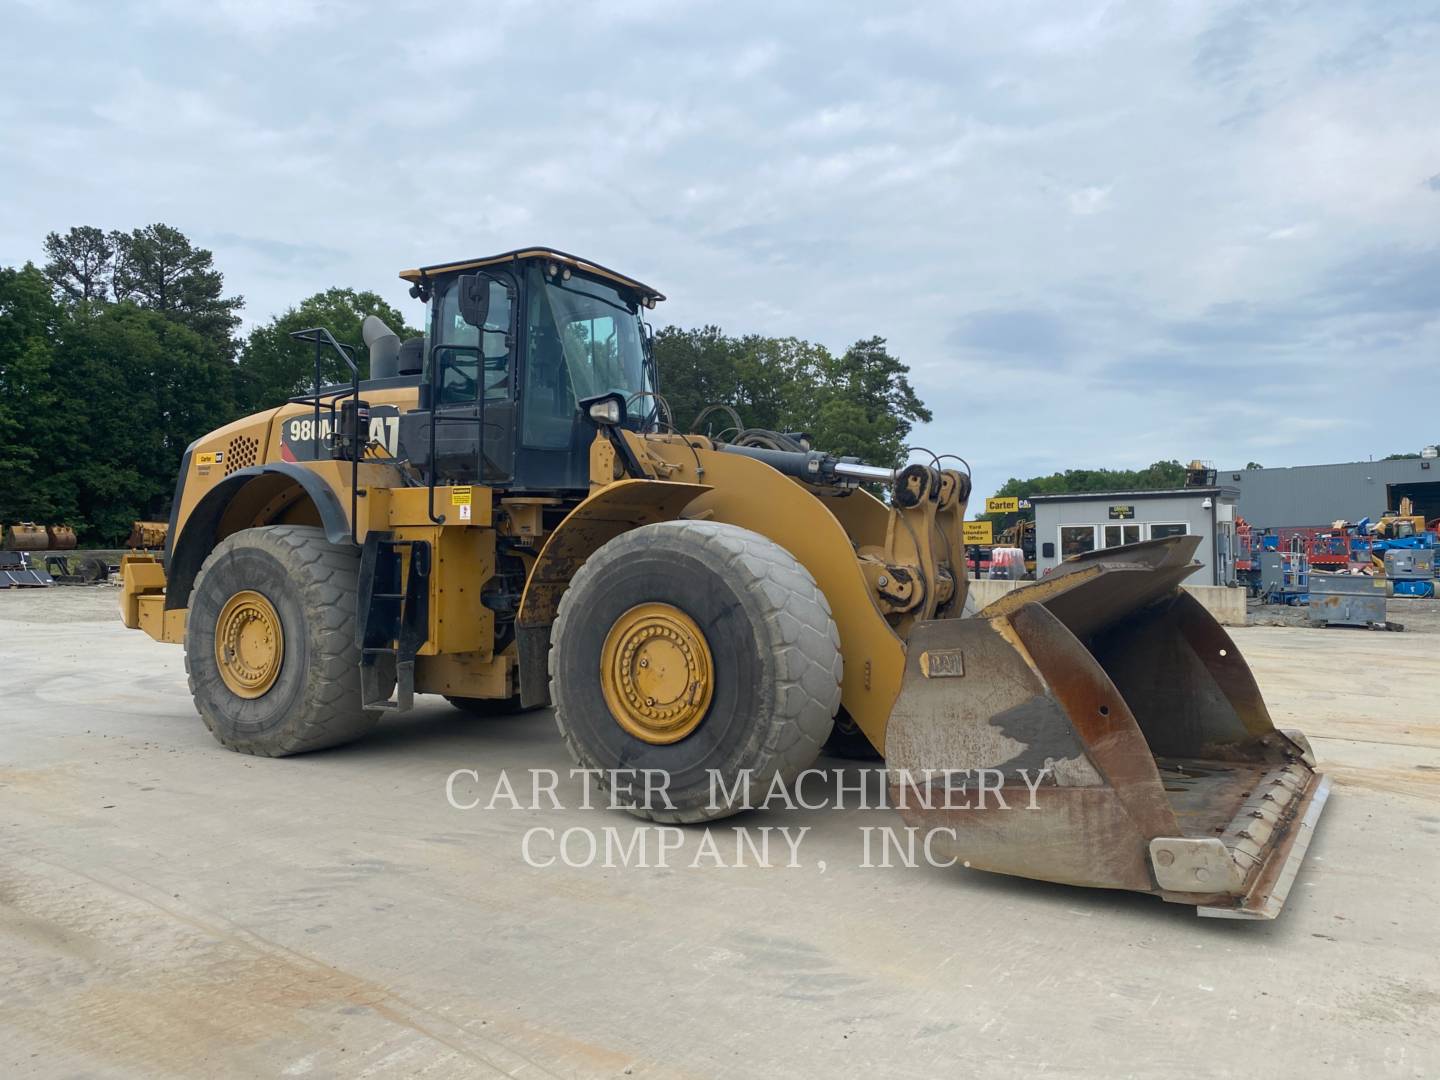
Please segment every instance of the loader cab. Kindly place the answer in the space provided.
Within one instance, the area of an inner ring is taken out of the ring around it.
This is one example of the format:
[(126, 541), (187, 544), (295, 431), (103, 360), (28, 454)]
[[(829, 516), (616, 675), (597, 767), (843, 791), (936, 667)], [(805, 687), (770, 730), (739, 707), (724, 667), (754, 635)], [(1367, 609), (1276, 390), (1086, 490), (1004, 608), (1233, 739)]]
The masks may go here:
[(578, 408), (578, 401), (617, 390), (632, 401), (630, 427), (644, 428), (653, 414), (656, 379), (644, 311), (663, 297), (647, 286), (571, 256), (547, 250), (533, 250), (402, 273), (428, 308), (419, 408), (401, 419), (401, 442), (406, 456), (439, 483), (474, 483), (530, 492), (585, 492), (589, 483), (589, 449), (597, 428)]

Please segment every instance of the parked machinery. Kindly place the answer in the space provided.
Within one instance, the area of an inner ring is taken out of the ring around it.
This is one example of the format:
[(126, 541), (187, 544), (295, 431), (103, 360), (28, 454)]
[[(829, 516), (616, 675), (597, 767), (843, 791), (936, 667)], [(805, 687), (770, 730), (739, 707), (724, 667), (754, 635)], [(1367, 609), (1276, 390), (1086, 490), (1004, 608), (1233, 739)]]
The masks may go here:
[[(1310, 566), (1303, 540), (1296, 537), (1290, 538), (1286, 547), (1282, 547), (1280, 534), (1268, 532), (1251, 539), (1248, 562), (1249, 572), (1241, 579), (1246, 581), (1251, 595), (1258, 597), (1262, 603), (1295, 605), (1304, 603), (1309, 586)], [(1240, 564), (1237, 558), (1237, 571)]]
[(56, 584), (65, 585), (97, 584), (103, 582), (108, 578), (110, 567), (103, 557), (92, 555), (66, 555), (48, 554), (44, 556), (44, 567)]
[(1390, 591), (1397, 596), (1432, 597), (1436, 596), (1436, 551), (1433, 546), (1417, 547), (1390, 546), (1383, 553), (1385, 578), (1390, 584)]
[(168, 522), (138, 520), (133, 523), (131, 533), (126, 542), (126, 547), (139, 550), (160, 550), (165, 547), (168, 530)]
[[(361, 385), (353, 357), (322, 329), (300, 332), (316, 349), (333, 348), (353, 379), (240, 421), (200, 438), (185, 454), (165, 557), (124, 557), (123, 621), (184, 649), (196, 707), (220, 743), (240, 752), (278, 757), (350, 741), (427, 691), (478, 714), (550, 704), (567, 750), (609, 790), (617, 770), (650, 770), (668, 779), (661, 793), (611, 791), (639, 817), (688, 824), (737, 813), (740, 784), (789, 783), (814, 762), (836, 722), (858, 730), (885, 759), (893, 798), (936, 856), (993, 872), (1149, 893), (1223, 917), (1272, 918), (1282, 906), (1330, 788), (1302, 734), (1275, 728), (1250, 670), (1227, 633), (1180, 584), (1194, 572), (1198, 536), (1179, 536), (1081, 555), (967, 618), (962, 527), (970, 477), (934, 457), (897, 469), (824, 453), (780, 432), (737, 427), (727, 440), (678, 431), (659, 392), (643, 313), (664, 297), (638, 281), (560, 252), (539, 248), (405, 272), (432, 317), (425, 339), (403, 345), (377, 318), (366, 322), (373, 380)], [(971, 806), (964, 792), (984, 768), (1008, 799)], [(423, 374), (406, 378), (405, 355), (423, 357)]]

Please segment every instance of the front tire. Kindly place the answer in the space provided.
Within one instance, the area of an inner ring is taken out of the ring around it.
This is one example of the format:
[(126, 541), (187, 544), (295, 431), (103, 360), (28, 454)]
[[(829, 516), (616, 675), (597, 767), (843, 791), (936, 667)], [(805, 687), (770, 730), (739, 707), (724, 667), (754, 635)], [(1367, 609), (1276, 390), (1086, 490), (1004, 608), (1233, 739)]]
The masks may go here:
[(340, 745), (361, 737), (377, 723), (380, 713), (362, 709), (358, 648), (355, 637), (359, 550), (327, 542), (322, 529), (303, 526), (272, 526), (241, 531), (222, 540), (206, 559), (194, 584), (186, 629), (186, 668), (197, 709), (215, 738), (226, 747), (241, 753), (277, 757)]
[[(640, 817), (663, 822), (696, 822), (728, 816), (745, 808), (743, 787), (738, 800), (728, 796), (748, 774), (751, 802), (761, 803), (777, 776), (787, 784), (814, 762), (830, 732), (839, 703), (842, 668), (838, 634), (827, 600), (808, 571), (787, 551), (761, 535), (730, 524), (674, 520), (634, 529), (604, 544), (576, 573), (560, 602), (550, 653), (550, 690), (559, 731), (578, 766), (601, 771), (596, 783), (605, 790), (611, 769), (636, 777), (633, 802), (616, 792), (615, 802)], [(664, 793), (644, 802), (641, 770), (658, 770), (666, 781)], [(712, 791), (712, 775), (725, 785), (722, 792)]]

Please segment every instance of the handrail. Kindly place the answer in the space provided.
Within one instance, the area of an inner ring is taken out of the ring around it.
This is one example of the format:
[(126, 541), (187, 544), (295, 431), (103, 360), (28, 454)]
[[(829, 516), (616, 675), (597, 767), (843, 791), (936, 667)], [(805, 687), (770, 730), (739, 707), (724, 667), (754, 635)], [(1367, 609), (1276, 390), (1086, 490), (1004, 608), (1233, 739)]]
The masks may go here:
[[(314, 343), (314, 388), (311, 397), (314, 409), (313, 424), (314, 458), (319, 460), (321, 401), (322, 397), (330, 397), (329, 408), (332, 422), (330, 430), (332, 435), (337, 431), (336, 404), (345, 396), (355, 401), (356, 446), (352, 458), (350, 523), (352, 543), (358, 545), (358, 467), (365, 443), (361, 443), (359, 427), (361, 420), (359, 413), (359, 369), (355, 359), (356, 347), (338, 342), (328, 329), (321, 326), (290, 332), (291, 339)], [(322, 362), (326, 345), (339, 356), (349, 370), (352, 379), (349, 391), (335, 391), (323, 395)]]
[[(485, 431), (485, 356), (482, 347), (449, 343), (437, 343), (431, 347), (429, 359), (430, 418), (429, 431), (429, 459), (427, 503), (427, 512), (432, 524), (444, 524), (447, 515), (435, 513), (434, 497), (437, 469), (436, 448), (437, 430), (440, 423), (474, 423), (478, 424), (476, 475), (475, 483), (483, 486), (486, 482), (484, 445)], [(442, 416), (440, 407), (441, 371), (438, 356), (441, 350), (475, 354), (477, 362), (476, 401), (478, 412), (476, 417)]]

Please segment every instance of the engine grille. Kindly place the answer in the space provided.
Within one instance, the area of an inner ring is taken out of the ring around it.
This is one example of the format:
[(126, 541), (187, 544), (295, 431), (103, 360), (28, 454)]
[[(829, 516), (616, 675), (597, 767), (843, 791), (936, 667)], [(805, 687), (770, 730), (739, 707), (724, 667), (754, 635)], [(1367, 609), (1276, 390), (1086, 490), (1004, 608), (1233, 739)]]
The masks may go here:
[(247, 436), (235, 436), (230, 442), (225, 455), (224, 475), (229, 475), (241, 469), (256, 465), (259, 451), (259, 441)]

